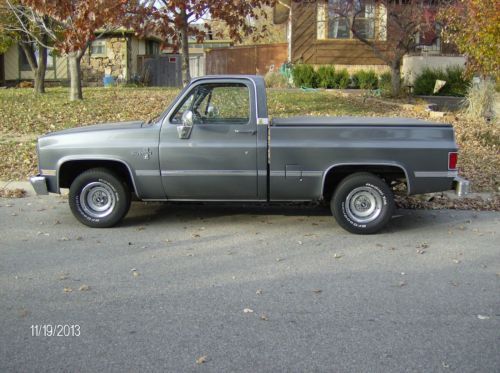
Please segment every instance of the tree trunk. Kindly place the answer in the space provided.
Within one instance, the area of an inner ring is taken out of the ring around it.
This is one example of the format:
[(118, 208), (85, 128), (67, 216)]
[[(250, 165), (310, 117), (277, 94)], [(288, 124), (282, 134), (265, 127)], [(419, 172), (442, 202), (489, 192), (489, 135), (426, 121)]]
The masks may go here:
[(395, 97), (399, 96), (401, 88), (401, 67), (399, 62), (396, 62), (391, 65), (391, 92), (393, 97)]
[(188, 32), (188, 20), (185, 9), (181, 9), (181, 15), (183, 19), (183, 23), (181, 27), (181, 36), (180, 40), (181, 44), (182, 60), (182, 73), (183, 85), (186, 86), (188, 85), (191, 79), (189, 61), (189, 55)]
[(68, 55), (69, 68), (70, 78), (70, 86), (69, 97), (70, 101), (83, 100), (82, 88), (81, 73), (81, 67), (80, 65), (82, 53), (81, 55), (77, 52), (70, 52)]
[(20, 42), (21, 49), (25, 55), (28, 62), (30, 66), (34, 81), (34, 89), (35, 93), (45, 93), (45, 76), (47, 56), (47, 52), (46, 48), (38, 44), (39, 57), (37, 61), (34, 44), (34, 42), (26, 38), (22, 38)]
[(45, 78), (47, 63), (47, 47), (39, 45), (38, 50), (39, 52), (38, 65), (34, 73), (34, 87), (35, 93), (40, 94), (45, 93)]

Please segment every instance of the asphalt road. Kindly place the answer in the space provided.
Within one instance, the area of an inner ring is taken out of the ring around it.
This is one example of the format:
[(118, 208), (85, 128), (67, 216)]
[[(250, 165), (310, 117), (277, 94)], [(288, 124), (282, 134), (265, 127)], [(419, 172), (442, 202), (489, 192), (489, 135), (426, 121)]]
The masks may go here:
[[(424, 211), (399, 211), (384, 233), (373, 236), (355, 236), (342, 231), (324, 208), (185, 206), (135, 203), (122, 227), (103, 230), (84, 228), (71, 216), (66, 200), (58, 196), (0, 199), (0, 372), (60, 371), (283, 372), (500, 372), (500, 214), (492, 212)], [(80, 336), (44, 336), (52, 324), (69, 325), (57, 331)]]

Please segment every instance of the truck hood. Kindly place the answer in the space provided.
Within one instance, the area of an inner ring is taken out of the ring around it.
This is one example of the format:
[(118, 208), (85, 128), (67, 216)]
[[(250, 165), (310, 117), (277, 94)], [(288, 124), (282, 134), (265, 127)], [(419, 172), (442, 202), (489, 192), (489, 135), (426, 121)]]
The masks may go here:
[(73, 128), (55, 132), (52, 132), (42, 136), (42, 138), (70, 134), (86, 133), (89, 132), (112, 131), (118, 130), (137, 129), (142, 127), (144, 123), (143, 121), (128, 121), (126, 122), (120, 122), (100, 124), (93, 125)]

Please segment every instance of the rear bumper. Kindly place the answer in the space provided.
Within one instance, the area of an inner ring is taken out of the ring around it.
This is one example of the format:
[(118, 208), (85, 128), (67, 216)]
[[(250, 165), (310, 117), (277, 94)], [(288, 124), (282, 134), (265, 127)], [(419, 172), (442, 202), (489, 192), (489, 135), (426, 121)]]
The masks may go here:
[(30, 177), (30, 182), (37, 195), (48, 195), (47, 181), (46, 177), (38, 175)]
[(454, 180), (453, 184), (453, 188), (455, 191), (458, 197), (463, 197), (469, 194), (471, 189), (471, 185), (470, 181), (460, 177), (455, 177)]

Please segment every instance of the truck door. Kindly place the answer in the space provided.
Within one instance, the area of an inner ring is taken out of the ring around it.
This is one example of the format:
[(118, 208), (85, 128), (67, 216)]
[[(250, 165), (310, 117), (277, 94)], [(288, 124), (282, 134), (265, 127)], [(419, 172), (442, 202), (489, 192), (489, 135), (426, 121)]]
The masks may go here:
[(231, 80), (204, 80), (192, 86), (179, 100), (178, 104), (174, 106), (164, 120), (160, 134), (159, 149), (161, 176), (166, 195), (169, 200), (257, 200), (257, 150), (256, 121), (254, 88), (249, 81), (235, 79)]

